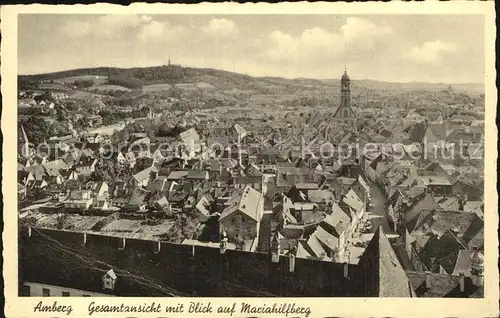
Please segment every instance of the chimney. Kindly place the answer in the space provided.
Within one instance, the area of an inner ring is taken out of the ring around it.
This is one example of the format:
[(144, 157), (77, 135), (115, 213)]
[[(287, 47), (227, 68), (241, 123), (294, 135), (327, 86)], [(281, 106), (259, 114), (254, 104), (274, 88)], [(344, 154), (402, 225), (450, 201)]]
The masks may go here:
[(295, 264), (295, 256), (294, 254), (290, 254), (289, 261), (289, 272), (294, 272)]
[(240, 167), (244, 166), (242, 164), (242, 157), (241, 150), (242, 152), (241, 145), (241, 137), (239, 133), (238, 136), (238, 162)]
[(349, 276), (349, 263), (347, 262), (348, 263), (344, 263), (344, 278), (348, 278)]
[(465, 290), (465, 275), (462, 273), (460, 273), (459, 276), (459, 282), (460, 288), (460, 292), (464, 292)]
[(431, 287), (431, 273), (430, 271), (426, 271), (425, 274), (425, 287), (428, 289), (432, 288)]
[(349, 276), (349, 270), (350, 256), (350, 252), (347, 252), (347, 261), (348, 262), (344, 263), (344, 278), (348, 278)]

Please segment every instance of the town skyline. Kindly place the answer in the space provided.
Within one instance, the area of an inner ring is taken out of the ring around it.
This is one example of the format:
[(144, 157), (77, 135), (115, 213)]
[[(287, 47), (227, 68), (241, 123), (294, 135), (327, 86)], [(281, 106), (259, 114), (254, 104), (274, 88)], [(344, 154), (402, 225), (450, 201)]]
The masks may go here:
[[(469, 31), (484, 28), (482, 16), (401, 16), (377, 15), (361, 16), (325, 15), (304, 15), (294, 24), (292, 17), (284, 15), (276, 16), (262, 15), (251, 17), (228, 15), (116, 15), (44, 15), (43, 19), (38, 15), (19, 15), (19, 41), (18, 56), (19, 74), (38, 74), (79, 68), (110, 67), (126, 68), (137, 67), (150, 67), (167, 64), (169, 57), (174, 63), (189, 67), (218, 69), (258, 77), (273, 76), (285, 78), (335, 79), (347, 68), (352, 77), (359, 80), (368, 79), (386, 82), (467, 83), (484, 83), (484, 39)], [(73, 59), (76, 53), (80, 59)]]

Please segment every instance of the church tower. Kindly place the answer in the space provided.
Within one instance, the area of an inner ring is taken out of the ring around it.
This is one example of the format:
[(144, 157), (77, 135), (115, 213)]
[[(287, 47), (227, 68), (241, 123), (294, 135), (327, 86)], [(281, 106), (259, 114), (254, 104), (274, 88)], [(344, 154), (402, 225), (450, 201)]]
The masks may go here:
[(341, 107), (350, 107), (351, 99), (350, 82), (350, 78), (346, 72), (345, 72), (341, 78)]
[(351, 83), (350, 78), (346, 71), (345, 71), (341, 78), (341, 97), (340, 104), (336, 111), (334, 115), (334, 120), (337, 126), (342, 126), (346, 128), (356, 131), (357, 127), (357, 115), (351, 105)]

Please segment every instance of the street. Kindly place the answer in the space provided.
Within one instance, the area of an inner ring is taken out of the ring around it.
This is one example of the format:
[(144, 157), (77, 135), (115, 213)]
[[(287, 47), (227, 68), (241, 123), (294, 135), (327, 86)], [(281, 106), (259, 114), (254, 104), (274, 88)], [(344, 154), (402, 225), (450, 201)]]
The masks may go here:
[(387, 199), (384, 194), (381, 190), (375, 183), (370, 181), (369, 183), (371, 191), (371, 206), (367, 207), (367, 211), (371, 213), (369, 217), (372, 225), (372, 232), (374, 232), (378, 229), (379, 225), (382, 225), (384, 233), (389, 234), (393, 234), (394, 232), (390, 226), (387, 219), (387, 215), (386, 208), (385, 204)]

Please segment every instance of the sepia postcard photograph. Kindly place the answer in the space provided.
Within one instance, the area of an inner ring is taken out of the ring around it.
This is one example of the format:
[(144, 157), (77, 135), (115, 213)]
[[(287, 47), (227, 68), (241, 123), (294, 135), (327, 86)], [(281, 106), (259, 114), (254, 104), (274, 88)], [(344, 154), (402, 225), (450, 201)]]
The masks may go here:
[(455, 3), (326, 4), (322, 3), (231, 5), (227, 4), (171, 5), (8, 6), (2, 9), (3, 166), (5, 291), (9, 317), (118, 316), (309, 317), (332, 316), (495, 316), (498, 312), (498, 236), (495, 61), (494, 42), (496, 34), (493, 3)]

